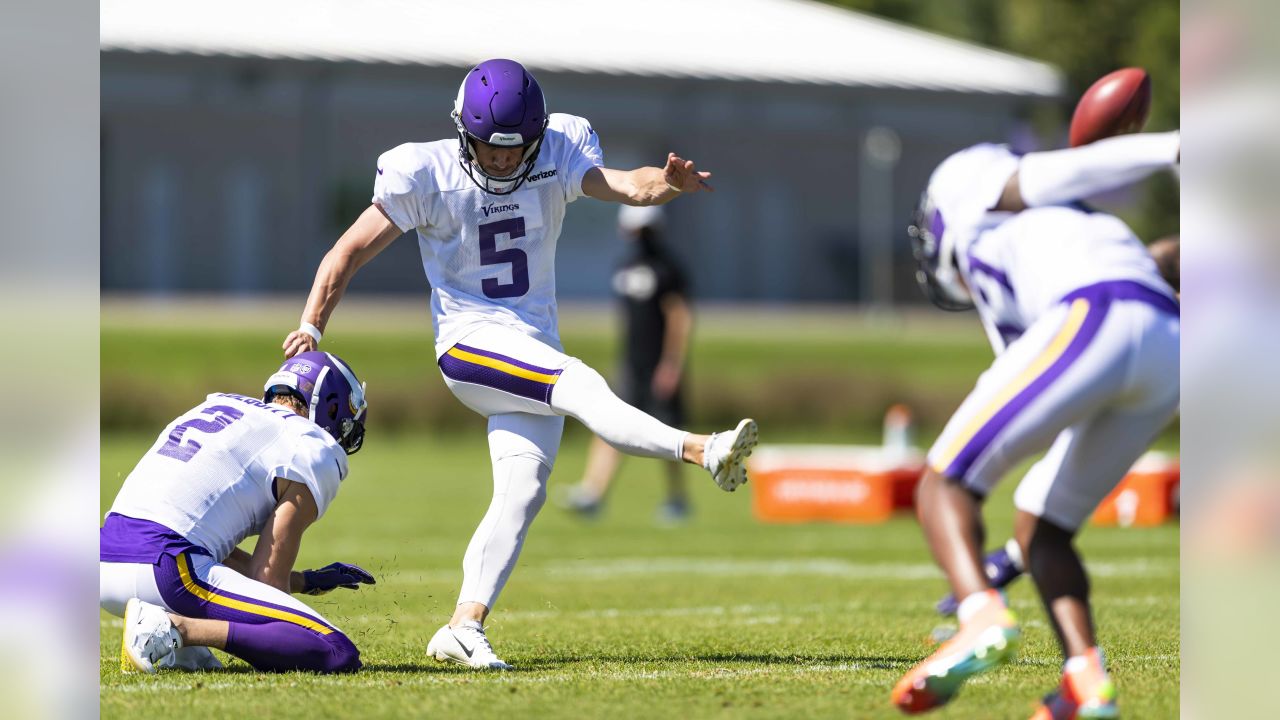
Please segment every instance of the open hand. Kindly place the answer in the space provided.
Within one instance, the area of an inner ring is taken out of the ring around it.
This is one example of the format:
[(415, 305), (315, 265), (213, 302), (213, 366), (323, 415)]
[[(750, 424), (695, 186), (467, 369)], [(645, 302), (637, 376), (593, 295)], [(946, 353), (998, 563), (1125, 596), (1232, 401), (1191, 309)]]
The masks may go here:
[(303, 352), (311, 351), (317, 349), (317, 342), (313, 336), (301, 330), (295, 330), (288, 335), (282, 345), (285, 359), (291, 358)]
[(664, 170), (664, 178), (668, 186), (681, 192), (713, 191), (712, 187), (704, 181), (711, 176), (710, 172), (696, 171), (693, 162), (679, 157), (674, 153), (669, 153)]

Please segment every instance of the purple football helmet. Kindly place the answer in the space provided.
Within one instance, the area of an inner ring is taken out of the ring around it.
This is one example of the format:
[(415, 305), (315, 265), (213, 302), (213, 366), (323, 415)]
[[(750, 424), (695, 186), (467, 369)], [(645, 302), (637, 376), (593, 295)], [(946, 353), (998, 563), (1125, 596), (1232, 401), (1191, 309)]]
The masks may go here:
[(320, 351), (310, 351), (299, 354), (284, 362), (280, 369), (267, 380), (264, 386), (264, 401), (268, 402), (278, 394), (290, 394), (300, 398), (306, 405), (309, 418), (331, 435), (349, 455), (358, 451), (362, 445), (367, 406), (364, 386), (345, 363), (335, 355)]
[[(459, 134), (460, 145), (459, 156), (461, 165), (476, 185), (487, 192), (499, 195), (510, 194), (519, 188), (531, 172), (536, 161), (548, 120), (543, 92), (534, 77), (517, 62), (504, 59), (491, 59), (481, 63), (470, 70), (461, 85), (451, 114)], [(524, 148), (521, 163), (507, 177), (494, 177), (486, 173), (477, 160), (474, 145), (475, 141), (498, 146)]]

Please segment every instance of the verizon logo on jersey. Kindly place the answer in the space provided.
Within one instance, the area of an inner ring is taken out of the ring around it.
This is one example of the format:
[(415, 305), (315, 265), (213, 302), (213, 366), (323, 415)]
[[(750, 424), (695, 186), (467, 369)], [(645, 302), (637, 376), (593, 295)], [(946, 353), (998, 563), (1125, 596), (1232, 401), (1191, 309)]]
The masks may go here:
[(501, 213), (518, 211), (520, 207), (519, 203), (509, 203), (500, 205), (494, 204), (489, 205), (481, 208), (486, 218), (492, 215)]
[(550, 169), (528, 175), (528, 182), (532, 183), (541, 180), (556, 176), (557, 172), (555, 168)]

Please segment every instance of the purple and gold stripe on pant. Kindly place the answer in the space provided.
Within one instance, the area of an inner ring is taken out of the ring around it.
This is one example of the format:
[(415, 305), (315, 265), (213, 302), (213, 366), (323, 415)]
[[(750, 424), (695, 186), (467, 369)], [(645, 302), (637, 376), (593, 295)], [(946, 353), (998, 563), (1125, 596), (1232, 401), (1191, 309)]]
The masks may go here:
[[(306, 628), (320, 635), (329, 635), (337, 630), (317, 618), (292, 608), (229, 592), (203, 582), (196, 574), (188, 553), (182, 552), (175, 557), (169, 556), (176, 567), (176, 577), (173, 581), (159, 583), (166, 602), (178, 613), (190, 617), (215, 619), (254, 624), (283, 621)], [(182, 591), (175, 593), (175, 585), (179, 585)]]
[(538, 367), (501, 354), (460, 344), (456, 344), (440, 357), (438, 363), (444, 375), (454, 381), (480, 385), (549, 404), (552, 392), (563, 370)]
[(954, 479), (964, 480), (972, 466), (1019, 414), (1036, 399), (1078, 359), (1095, 337), (1113, 301), (1128, 300), (1143, 302), (1169, 314), (1178, 315), (1178, 304), (1172, 298), (1136, 282), (1128, 281), (1111, 281), (1085, 287), (1068, 294), (1062, 301), (1068, 304), (1066, 319), (1049, 344), (1010, 382), (991, 399), (950, 442), (932, 464), (934, 470)]

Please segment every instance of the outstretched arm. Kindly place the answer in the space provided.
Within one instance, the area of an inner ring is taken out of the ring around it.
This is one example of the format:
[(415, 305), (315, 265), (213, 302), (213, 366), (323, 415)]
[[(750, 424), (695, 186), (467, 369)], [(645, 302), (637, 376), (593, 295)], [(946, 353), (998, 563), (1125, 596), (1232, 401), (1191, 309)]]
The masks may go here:
[(1030, 153), (1021, 158), (1018, 169), (1010, 178), (999, 201), (993, 210), (1015, 212), (1034, 207), (1077, 201), (1134, 183), (1158, 171), (1176, 167), (1180, 153), (1180, 137), (1178, 132), (1136, 134), (1110, 138), (1076, 148)]
[(637, 206), (660, 205), (670, 201), (679, 194), (714, 190), (704, 181), (711, 176), (710, 172), (696, 171), (694, 163), (679, 157), (674, 153), (669, 153), (666, 164), (663, 168), (643, 167), (628, 171), (623, 171), (606, 168), (593, 168), (584, 175), (582, 181), (582, 190), (585, 195), (601, 200)]
[[(322, 332), (356, 271), (388, 246), (402, 233), (378, 205), (371, 205), (339, 239), (321, 261), (301, 319), (302, 323)], [(306, 330), (301, 328), (290, 333), (282, 345), (286, 358), (315, 349), (319, 339)]]

